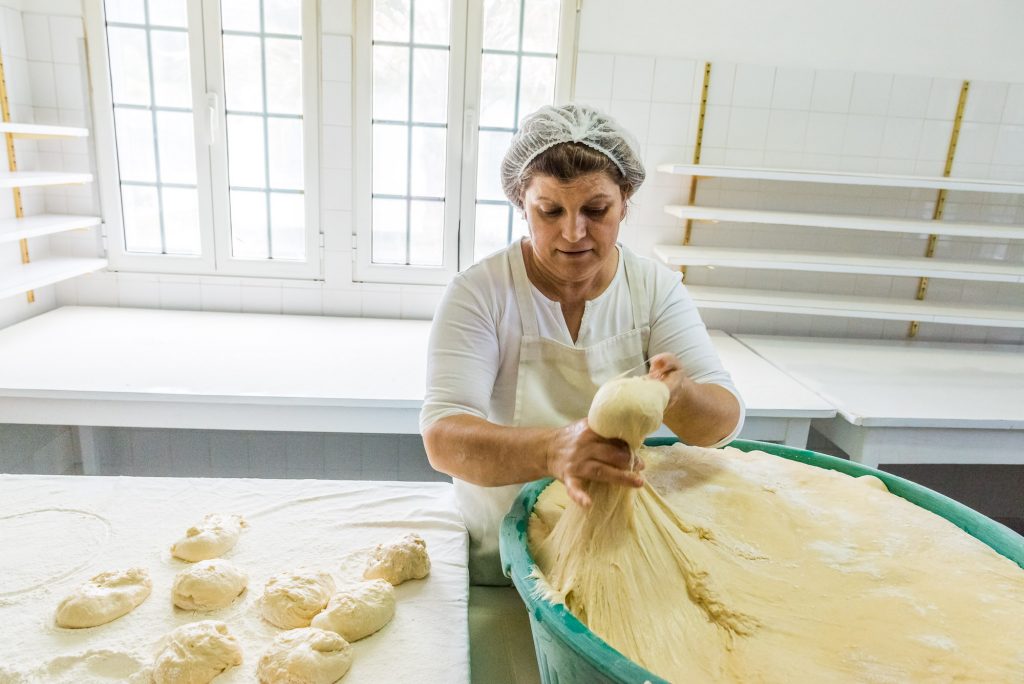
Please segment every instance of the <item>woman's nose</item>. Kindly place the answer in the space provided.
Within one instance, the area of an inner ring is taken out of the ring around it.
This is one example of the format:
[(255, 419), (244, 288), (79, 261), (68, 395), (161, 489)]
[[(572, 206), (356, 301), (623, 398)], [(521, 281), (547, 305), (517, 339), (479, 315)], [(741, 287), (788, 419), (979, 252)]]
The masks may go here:
[(587, 218), (582, 212), (574, 214), (568, 216), (562, 231), (564, 239), (571, 243), (577, 242), (585, 237), (587, 233)]

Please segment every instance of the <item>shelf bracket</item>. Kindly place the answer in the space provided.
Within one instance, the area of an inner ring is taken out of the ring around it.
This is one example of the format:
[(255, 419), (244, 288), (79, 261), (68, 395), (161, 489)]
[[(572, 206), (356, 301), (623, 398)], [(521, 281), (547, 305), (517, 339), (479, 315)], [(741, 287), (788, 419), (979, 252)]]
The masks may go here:
[[(693, 162), (694, 166), (700, 163), (703, 133), (705, 124), (707, 101), (712, 67), (711, 62), (705, 62), (696, 135)], [(694, 174), (690, 179), (688, 198), (688, 205), (695, 205), (698, 177)], [(683, 245), (689, 245), (691, 240), (693, 224), (692, 219), (687, 218), (685, 224)], [(681, 279), (685, 283), (687, 267), (684, 265), (680, 267)]]

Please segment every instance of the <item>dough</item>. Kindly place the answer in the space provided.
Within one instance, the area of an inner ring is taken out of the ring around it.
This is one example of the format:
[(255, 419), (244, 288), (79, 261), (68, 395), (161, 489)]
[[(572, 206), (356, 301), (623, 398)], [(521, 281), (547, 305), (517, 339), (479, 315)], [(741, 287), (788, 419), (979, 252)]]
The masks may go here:
[(156, 659), (153, 667), (152, 676), (154, 684), (206, 684), (230, 667), (241, 664), (243, 659), (241, 649), (237, 640), (229, 631), (225, 623), (213, 620), (206, 620), (183, 625), (172, 631), (167, 637), (167, 643)]
[(644, 438), (660, 427), (670, 396), (666, 383), (647, 377), (627, 377), (608, 381), (599, 388), (593, 399), (588, 415), (588, 425), (594, 432), (608, 439), (620, 439), (626, 442), (634, 451), (640, 447)]
[(296, 571), (280, 573), (271, 577), (267, 582), (260, 601), (261, 613), (268, 622), (282, 629), (290, 629), (309, 626), (311, 619), (327, 605), (335, 590), (335, 584), (330, 574), (317, 570), (300, 570)]
[(377, 545), (372, 552), (363, 575), (365, 579), (384, 579), (396, 586), (409, 579), (420, 579), (428, 575), (430, 568), (430, 560), (426, 550), (426, 543), (418, 534), (410, 533), (402, 536), (388, 544)]
[(175, 577), (172, 589), (172, 598), (175, 605), (181, 609), (207, 611), (225, 607), (232, 603), (246, 588), (248, 581), (247, 575), (227, 560), (219, 559), (212, 559), (198, 562), (180, 571)]
[(349, 642), (354, 642), (378, 631), (392, 619), (395, 611), (395, 593), (392, 583), (382, 579), (377, 579), (348, 586), (332, 597), (326, 609), (312, 619), (311, 626), (338, 633)]
[(219, 557), (235, 545), (243, 528), (249, 526), (240, 515), (207, 514), (198, 526), (191, 527), (186, 531), (186, 535), (171, 546), (171, 555), (186, 561), (194, 562)]
[(302, 628), (284, 632), (278, 635), (259, 661), (257, 673), (260, 684), (330, 684), (342, 678), (351, 666), (353, 656), (351, 645), (336, 633), (316, 628)]
[(110, 571), (98, 574), (61, 601), (56, 611), (56, 622), (58, 626), (70, 628), (84, 628), (102, 625), (129, 613), (149, 596), (152, 586), (147, 570), (137, 567), (124, 570)]
[(856, 481), (865, 485), (866, 486), (888, 493), (888, 489), (882, 480), (872, 475), (863, 475), (856, 478)]

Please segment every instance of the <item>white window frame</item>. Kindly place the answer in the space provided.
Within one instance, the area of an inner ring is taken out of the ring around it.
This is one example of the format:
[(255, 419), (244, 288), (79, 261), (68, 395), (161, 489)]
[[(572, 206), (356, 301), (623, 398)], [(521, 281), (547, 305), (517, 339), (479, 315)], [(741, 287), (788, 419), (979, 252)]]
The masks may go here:
[[(375, 264), (371, 262), (372, 214), (372, 0), (356, 0), (355, 31), (355, 69), (354, 80), (355, 178), (353, 274), (356, 281), (400, 284), (444, 285), (458, 272), (472, 265), (474, 245), (478, 130), (477, 126), (481, 84), (483, 25), (483, 0), (452, 0), (449, 94), (443, 265), (439, 267)], [(554, 101), (559, 105), (571, 101), (575, 67), (580, 0), (560, 0), (560, 11)]]
[(97, 183), (104, 217), (109, 269), (116, 271), (177, 274), (243, 276), (290, 279), (321, 279), (323, 275), (323, 237), (319, 219), (319, 150), (320, 46), (316, 0), (302, 0), (302, 58), (305, 237), (306, 259), (299, 261), (276, 259), (239, 259), (231, 256), (230, 209), (228, 189), (226, 125), (224, 106), (223, 59), (220, 28), (220, 3), (201, 0), (187, 0), (189, 47), (199, 213), (201, 256), (131, 253), (126, 250), (114, 123), (114, 109), (107, 46), (104, 0), (83, 0), (86, 29), (97, 162)]

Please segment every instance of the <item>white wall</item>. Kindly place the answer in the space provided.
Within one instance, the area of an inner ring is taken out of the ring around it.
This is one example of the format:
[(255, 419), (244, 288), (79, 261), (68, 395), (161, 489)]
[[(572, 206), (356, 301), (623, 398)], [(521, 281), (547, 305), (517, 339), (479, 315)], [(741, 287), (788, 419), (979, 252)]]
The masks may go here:
[(582, 51), (636, 54), (743, 63), (1000, 81), (1020, 81), (1024, 72), (1024, 4), (1016, 0), (777, 0), (766, 1), (748, 0), (583, 0), (580, 45)]

